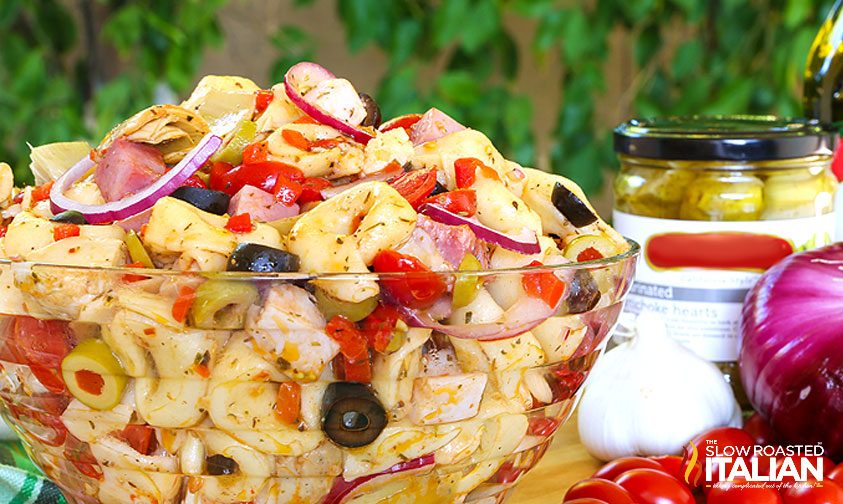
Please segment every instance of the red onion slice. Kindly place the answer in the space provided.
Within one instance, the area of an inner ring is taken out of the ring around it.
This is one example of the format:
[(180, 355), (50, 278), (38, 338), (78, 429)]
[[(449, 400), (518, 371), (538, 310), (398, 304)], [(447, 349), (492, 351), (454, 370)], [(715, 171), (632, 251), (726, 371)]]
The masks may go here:
[(473, 230), (478, 239), (497, 245), (509, 250), (523, 254), (528, 255), (536, 254), (541, 252), (541, 248), (537, 238), (531, 241), (525, 241), (517, 239), (485, 226), (474, 220), (451, 212), (440, 206), (435, 204), (423, 204), (419, 211), (423, 214), (441, 223), (449, 225), (466, 225)]
[(50, 194), (51, 208), (54, 214), (69, 210), (77, 211), (84, 215), (87, 221), (92, 224), (99, 224), (127, 219), (152, 207), (157, 200), (172, 193), (200, 168), (216, 151), (222, 143), (222, 139), (209, 133), (177, 164), (147, 188), (119, 200), (100, 205), (88, 205), (77, 202), (65, 196), (64, 192), (95, 165), (88, 155), (61, 176), (52, 187)]
[(329, 187), (320, 191), (320, 193), (324, 199), (328, 199), (341, 193), (359, 184), (376, 181), (380, 181), (385, 182), (405, 172), (400, 167), (396, 169), (385, 169), (369, 176), (363, 177), (348, 183), (340, 185)]
[(347, 481), (340, 476), (335, 481), (331, 489), (321, 502), (321, 504), (341, 504), (347, 496), (358, 487), (367, 482), (377, 477), (405, 472), (420, 469), (433, 465), (435, 461), (433, 454), (426, 454), (421, 457), (404, 462), (399, 463), (379, 473), (363, 476)]
[(366, 145), (373, 137), (372, 133), (344, 121), (323, 110), (317, 105), (306, 100), (301, 89), (303, 85), (314, 86), (323, 80), (334, 78), (333, 74), (324, 68), (314, 63), (302, 62), (291, 67), (285, 75), (284, 82), (286, 94), (293, 103), (306, 114), (320, 123), (334, 128), (358, 142)]
[(488, 341), (499, 340), (514, 337), (532, 329), (542, 323), (556, 312), (557, 306), (550, 307), (542, 300), (530, 297), (523, 297), (504, 312), (498, 321), (486, 323), (459, 325), (448, 325), (442, 324), (435, 320), (428, 311), (415, 310), (404, 306), (397, 306), (398, 310), (404, 315), (406, 323), (410, 326), (431, 329), (457, 338)]

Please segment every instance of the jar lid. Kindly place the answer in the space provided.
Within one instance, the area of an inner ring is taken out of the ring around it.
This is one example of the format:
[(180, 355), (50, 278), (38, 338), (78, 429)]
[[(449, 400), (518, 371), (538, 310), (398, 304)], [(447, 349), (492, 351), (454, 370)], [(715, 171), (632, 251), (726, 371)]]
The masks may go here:
[(620, 125), (614, 132), (614, 148), (617, 153), (636, 157), (671, 160), (698, 160), (755, 161), (788, 159), (818, 156), (831, 156), (836, 145), (837, 133), (815, 120), (778, 118), (773, 116), (734, 115), (730, 116), (692, 116), (649, 119), (634, 119)]

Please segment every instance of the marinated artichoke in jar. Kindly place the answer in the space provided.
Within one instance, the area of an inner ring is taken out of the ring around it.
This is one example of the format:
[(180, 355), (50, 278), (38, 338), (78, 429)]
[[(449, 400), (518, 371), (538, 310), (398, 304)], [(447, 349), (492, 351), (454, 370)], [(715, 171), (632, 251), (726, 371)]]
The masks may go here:
[(764, 183), (757, 177), (738, 174), (705, 174), (700, 176), (688, 185), (681, 205), (679, 217), (684, 220), (719, 221), (751, 221), (760, 219), (764, 208)]
[(796, 172), (789, 172), (782, 174), (775, 174), (768, 177), (765, 182), (763, 194), (765, 206), (762, 216), (764, 220), (806, 217), (824, 214), (832, 211), (833, 205), (832, 201), (835, 188), (835, 182), (832, 175), (825, 171), (814, 176), (803, 169)]
[(620, 175), (616, 181), (615, 188), (619, 209), (637, 215), (659, 218), (677, 218), (679, 214), (686, 187), (692, 182), (697, 175), (695, 171), (687, 169), (675, 169), (667, 170), (644, 168), (634, 168)]

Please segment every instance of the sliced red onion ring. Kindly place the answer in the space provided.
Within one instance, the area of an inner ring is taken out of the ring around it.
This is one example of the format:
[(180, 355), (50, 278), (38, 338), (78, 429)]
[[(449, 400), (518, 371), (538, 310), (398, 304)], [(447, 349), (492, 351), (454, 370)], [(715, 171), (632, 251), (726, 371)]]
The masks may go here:
[(54, 214), (69, 210), (73, 210), (82, 213), (90, 224), (99, 224), (127, 219), (152, 207), (157, 200), (170, 194), (179, 187), (203, 165), (216, 151), (222, 143), (222, 139), (209, 133), (177, 164), (147, 188), (119, 200), (100, 205), (89, 205), (80, 203), (63, 195), (66, 190), (93, 167), (95, 163), (87, 156), (62, 175), (53, 186), (50, 193), (51, 208)]
[(306, 114), (320, 123), (334, 128), (358, 142), (366, 145), (373, 137), (372, 133), (344, 121), (323, 110), (317, 105), (306, 100), (301, 90), (302, 85), (314, 86), (325, 79), (334, 78), (333, 74), (324, 68), (314, 63), (302, 62), (291, 67), (285, 75), (284, 82), (286, 94), (293, 103)]
[(335, 481), (334, 485), (321, 502), (321, 504), (341, 504), (347, 496), (358, 487), (367, 482), (373, 479), (381, 476), (395, 474), (420, 469), (435, 464), (434, 454), (426, 454), (421, 457), (404, 462), (399, 463), (379, 473), (363, 476), (347, 481), (340, 476)]
[(369, 176), (363, 177), (348, 183), (327, 188), (320, 191), (321, 194), (324, 199), (328, 199), (341, 193), (355, 186), (366, 182), (379, 181), (385, 182), (405, 172), (399, 167), (398, 169), (385, 169)]
[(519, 335), (536, 327), (556, 312), (557, 306), (551, 307), (541, 300), (531, 297), (523, 297), (502, 314), (498, 321), (486, 323), (459, 325), (448, 325), (442, 324), (435, 320), (429, 311), (411, 309), (405, 306), (398, 306), (397, 309), (404, 315), (406, 323), (412, 327), (420, 327), (434, 330), (457, 338), (489, 341), (505, 339)]
[(441, 223), (449, 225), (465, 225), (469, 226), (479, 239), (525, 255), (529, 255), (536, 254), (541, 252), (541, 248), (537, 238), (532, 241), (525, 241), (514, 238), (483, 225), (476, 221), (451, 212), (438, 205), (428, 203), (421, 206), (419, 212)]

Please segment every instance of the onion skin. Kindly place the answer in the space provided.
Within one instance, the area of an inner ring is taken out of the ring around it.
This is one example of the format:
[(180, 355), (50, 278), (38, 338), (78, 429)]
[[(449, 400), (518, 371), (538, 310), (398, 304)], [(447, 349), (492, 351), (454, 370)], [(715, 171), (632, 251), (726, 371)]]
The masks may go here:
[(742, 348), (739, 359), (743, 385), (753, 406), (788, 443), (822, 443), (826, 455), (832, 458), (843, 458), (843, 324), (843, 242), (788, 257), (766, 272), (750, 292), (743, 308), (742, 331)]

